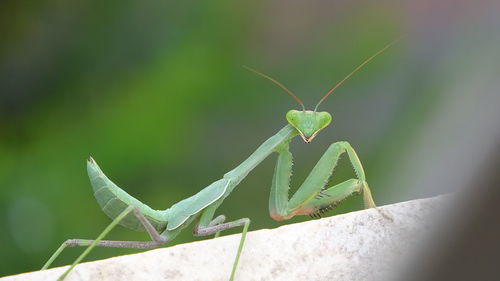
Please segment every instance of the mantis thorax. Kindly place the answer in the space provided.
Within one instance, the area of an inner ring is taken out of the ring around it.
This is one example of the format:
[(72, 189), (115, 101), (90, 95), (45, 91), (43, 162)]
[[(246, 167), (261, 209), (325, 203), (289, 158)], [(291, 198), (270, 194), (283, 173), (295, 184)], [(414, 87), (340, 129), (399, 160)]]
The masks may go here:
[(332, 116), (327, 112), (318, 112), (307, 110), (300, 111), (298, 110), (291, 110), (287, 112), (286, 117), (287, 121), (297, 130), (302, 138), (306, 143), (310, 143), (314, 138), (318, 132), (330, 124), (332, 120)]

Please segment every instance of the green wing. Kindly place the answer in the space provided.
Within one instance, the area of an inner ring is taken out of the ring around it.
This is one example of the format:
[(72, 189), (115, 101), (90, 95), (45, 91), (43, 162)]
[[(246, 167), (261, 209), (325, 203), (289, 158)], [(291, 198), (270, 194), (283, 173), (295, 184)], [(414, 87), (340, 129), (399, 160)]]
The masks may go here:
[(202, 190), (196, 194), (173, 205), (169, 210), (169, 216), (167, 228), (168, 231), (176, 229), (192, 216), (196, 214), (214, 202), (222, 197), (226, 191), (231, 181), (230, 179), (223, 178), (213, 183)]

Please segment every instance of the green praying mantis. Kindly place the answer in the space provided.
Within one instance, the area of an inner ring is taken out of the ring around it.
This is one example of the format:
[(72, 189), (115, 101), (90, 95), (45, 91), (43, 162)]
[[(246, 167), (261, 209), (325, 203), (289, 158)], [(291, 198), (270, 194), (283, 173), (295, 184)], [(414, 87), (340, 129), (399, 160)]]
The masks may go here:
[[(244, 226), (229, 280), (233, 281), (250, 222), (248, 217), (225, 223), (225, 215), (214, 216), (217, 209), (243, 179), (258, 165), (275, 151), (278, 156), (272, 181), (269, 202), (270, 217), (278, 221), (286, 220), (298, 215), (308, 215), (316, 217), (333, 208), (349, 196), (362, 193), (365, 208), (376, 208), (362, 165), (355, 151), (347, 141), (341, 141), (331, 144), (295, 193), (289, 198), (289, 188), (292, 169), (292, 155), (289, 149), (290, 141), (298, 135), (307, 143), (311, 142), (319, 132), (331, 123), (333, 117), (327, 112), (317, 112), (318, 106), (352, 75), (374, 58), (394, 44), (396, 40), (372, 55), (352, 71), (324, 95), (313, 110), (306, 110), (301, 100), (291, 91), (278, 81), (249, 67), (245, 68), (271, 81), (280, 87), (301, 105), (302, 110), (291, 110), (286, 113), (288, 124), (258, 147), (250, 156), (234, 169), (226, 173), (222, 178), (209, 185), (196, 194), (175, 204), (164, 210), (154, 210), (127, 193), (110, 180), (91, 157), (87, 160), (87, 170), (96, 200), (105, 214), (113, 220), (95, 240), (75, 239), (66, 240), (49, 259), (41, 269), (46, 269), (66, 247), (77, 247), (86, 246), (86, 249), (58, 279), (63, 280), (78, 263), (96, 246), (106, 247), (148, 249), (155, 248), (170, 242), (184, 229), (194, 223), (193, 235), (198, 236), (218, 235), (223, 230)], [(148, 232), (152, 241), (112, 241), (103, 239), (117, 224), (137, 231)], [(330, 187), (329, 182), (340, 156), (346, 153), (354, 170), (356, 177)]]

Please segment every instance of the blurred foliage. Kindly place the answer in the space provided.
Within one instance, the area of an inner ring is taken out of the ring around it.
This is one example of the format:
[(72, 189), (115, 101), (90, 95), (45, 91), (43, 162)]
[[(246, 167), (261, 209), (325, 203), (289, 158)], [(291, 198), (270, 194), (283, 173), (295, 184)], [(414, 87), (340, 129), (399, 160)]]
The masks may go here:
[[(0, 275), (37, 270), (66, 238), (94, 238), (110, 222), (94, 201), (85, 171), (85, 159), (91, 154), (111, 179), (132, 195), (156, 209), (163, 209), (197, 192), (243, 161), (256, 147), (285, 124), (284, 115), (287, 110), (298, 107), (293, 100), (272, 84), (242, 69), (241, 65), (252, 66), (280, 80), (299, 95), (309, 109), (331, 87), (364, 59), (403, 33), (400, 12), (392, 3), (345, 3), (262, 1), (146, 1), (48, 1), (39, 2), (5, 2), (0, 12), (0, 25), (3, 41), (0, 47), (0, 219), (2, 244)], [(377, 203), (389, 203), (390, 185), (385, 185), (394, 156), (405, 149), (404, 145), (428, 114), (438, 107), (440, 85), (422, 83), (416, 74), (427, 71), (422, 68), (407, 76), (400, 75), (401, 68), (411, 63), (402, 56), (400, 51), (407, 43), (401, 43), (377, 58), (345, 84), (319, 108), (333, 113), (334, 123), (311, 144), (305, 146), (299, 139), (293, 142), (292, 150), (296, 154), (293, 186), (298, 186), (330, 143), (344, 139), (350, 141), (357, 150), (364, 165)], [(250, 217), (252, 230), (283, 225), (268, 218), (267, 202), (275, 155), (257, 167), (218, 210), (230, 219)], [(147, 234), (117, 228), (108, 238), (119, 240), (147, 240)], [(103, 258), (138, 251), (100, 248), (94, 251), (88, 259)], [(329, 214), (335, 214), (362, 209), (361, 197), (354, 197)], [(83, 249), (68, 249), (54, 264), (59, 265), (70, 263)], [(343, 159), (334, 179), (339, 181), (352, 175), (348, 162)], [(172, 244), (194, 241), (189, 231), (185, 231)], [(310, 219), (294, 218), (292, 222)]]

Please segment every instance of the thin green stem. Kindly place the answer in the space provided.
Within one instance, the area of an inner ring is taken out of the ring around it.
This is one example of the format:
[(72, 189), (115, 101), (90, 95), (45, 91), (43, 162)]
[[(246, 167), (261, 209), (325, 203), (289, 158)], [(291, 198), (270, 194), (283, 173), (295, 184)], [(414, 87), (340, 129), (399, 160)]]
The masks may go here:
[(65, 249), (66, 245), (67, 244), (63, 243), (50, 258), (43, 266), (41, 269), (42, 270), (43, 270), (47, 269), (58, 256), (61, 252)]
[(236, 271), (239, 260), (241, 254), (248, 229), (250, 222), (251, 221), (247, 221), (244, 225), (244, 226), (237, 253), (232, 269), (229, 281), (233, 281)]

